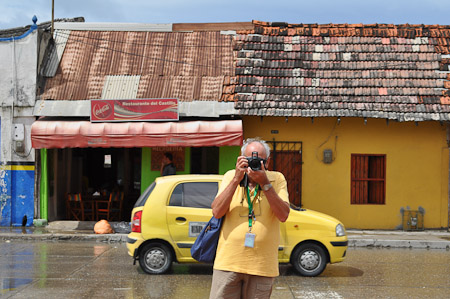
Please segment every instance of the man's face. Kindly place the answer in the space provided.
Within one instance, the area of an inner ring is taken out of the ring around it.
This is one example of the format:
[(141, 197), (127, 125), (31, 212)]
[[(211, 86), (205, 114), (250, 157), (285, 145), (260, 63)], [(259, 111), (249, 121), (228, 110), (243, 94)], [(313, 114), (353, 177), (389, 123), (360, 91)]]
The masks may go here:
[(265, 149), (263, 145), (258, 142), (249, 143), (244, 153), (245, 156), (248, 157), (252, 157), (252, 153), (254, 152), (258, 152), (258, 157), (264, 159), (266, 159), (267, 158)]

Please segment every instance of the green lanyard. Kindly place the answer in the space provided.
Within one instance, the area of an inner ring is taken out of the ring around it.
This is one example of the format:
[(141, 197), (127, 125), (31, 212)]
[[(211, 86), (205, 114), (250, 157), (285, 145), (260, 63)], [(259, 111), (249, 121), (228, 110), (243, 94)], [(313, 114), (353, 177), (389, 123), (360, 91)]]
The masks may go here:
[[(254, 217), (253, 204), (253, 203), (250, 197), (250, 191), (248, 185), (246, 188), (246, 192), (248, 203), (249, 214), (248, 215), (249, 227), (249, 231), (251, 231), (252, 227), (252, 221)], [(259, 186), (260, 185), (256, 185), (253, 196), (253, 199), (255, 199), (257, 195)]]

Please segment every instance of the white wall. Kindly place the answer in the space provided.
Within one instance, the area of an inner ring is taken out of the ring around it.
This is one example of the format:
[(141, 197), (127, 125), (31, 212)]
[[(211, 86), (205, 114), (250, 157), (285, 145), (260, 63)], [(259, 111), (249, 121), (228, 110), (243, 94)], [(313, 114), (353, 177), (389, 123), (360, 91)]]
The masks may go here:
[[(32, 112), (35, 104), (36, 98), (37, 59), (38, 51), (38, 31), (36, 30), (24, 37), (18, 40), (8, 41), (0, 41), (0, 74), (1, 78), (0, 83), (1, 127), (1, 162), (6, 163), (12, 161), (34, 161), (34, 150), (31, 150), (31, 139), (30, 130), (34, 117)], [(13, 125), (19, 123), (25, 125), (25, 149), (24, 153), (15, 154), (13, 150), (14, 142), (12, 141)]]

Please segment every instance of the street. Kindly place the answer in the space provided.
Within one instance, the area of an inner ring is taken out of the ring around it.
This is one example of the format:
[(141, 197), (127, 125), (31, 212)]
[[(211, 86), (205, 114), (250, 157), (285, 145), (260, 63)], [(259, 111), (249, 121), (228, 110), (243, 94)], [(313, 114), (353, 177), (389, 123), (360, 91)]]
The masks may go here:
[[(0, 243), (0, 298), (208, 298), (212, 271), (211, 265), (184, 265), (174, 264), (171, 273), (164, 275), (145, 275), (137, 265), (133, 267), (131, 257), (127, 256), (125, 243), (69, 242), (33, 242), (12, 241)], [(290, 265), (280, 265), (281, 275), (275, 281), (272, 298), (441, 298), (448, 297), (450, 293), (450, 252), (443, 250), (356, 248), (350, 248), (343, 263), (328, 266), (321, 276), (313, 278), (297, 276)]]

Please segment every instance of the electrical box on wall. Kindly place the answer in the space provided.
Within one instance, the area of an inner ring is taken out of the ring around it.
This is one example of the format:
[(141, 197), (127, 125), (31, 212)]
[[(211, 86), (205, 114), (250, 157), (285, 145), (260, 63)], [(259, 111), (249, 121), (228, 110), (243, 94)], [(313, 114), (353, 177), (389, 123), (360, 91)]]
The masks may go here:
[(19, 153), (23, 153), (25, 150), (25, 144), (24, 140), (25, 140), (24, 124), (14, 124), (13, 127), (13, 134), (12, 138), (14, 142), (14, 148), (15, 152)]
[(15, 141), (15, 152), (20, 153), (26, 152), (25, 151), (25, 146), (24, 141)]
[(13, 141), (24, 141), (25, 137), (24, 126), (24, 124), (14, 124), (13, 127)]
[(323, 152), (323, 161), (325, 164), (329, 164), (332, 163), (332, 158), (333, 160), (332, 154), (332, 150), (330, 149), (325, 149)]

